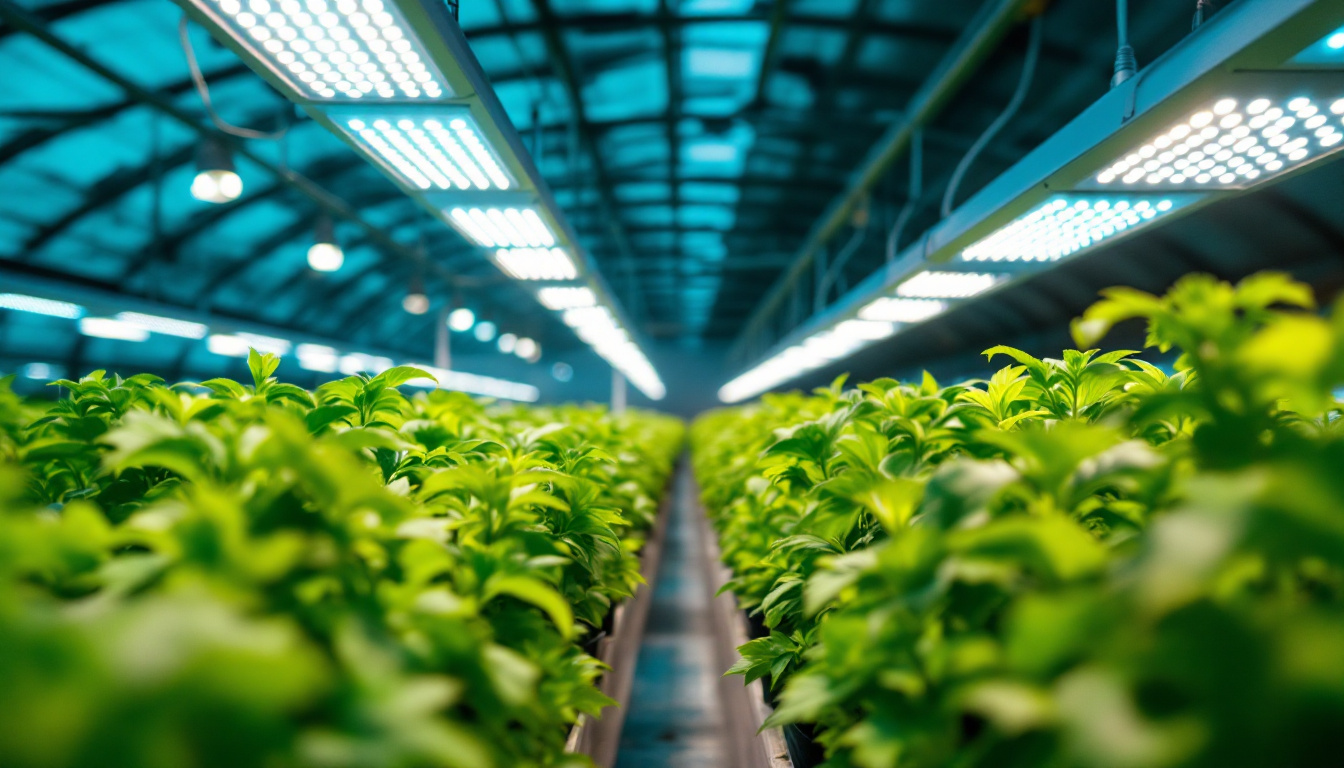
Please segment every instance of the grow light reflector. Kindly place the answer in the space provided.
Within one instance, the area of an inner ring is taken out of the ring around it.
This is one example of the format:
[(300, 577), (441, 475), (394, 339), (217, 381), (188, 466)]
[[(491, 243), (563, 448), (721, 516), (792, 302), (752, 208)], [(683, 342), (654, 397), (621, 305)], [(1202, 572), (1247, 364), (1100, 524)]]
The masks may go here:
[(327, 100), (435, 100), (452, 94), (444, 78), (392, 0), (193, 0), (194, 4), (294, 90), (307, 98)]
[(69, 319), (76, 319), (82, 317), (85, 311), (83, 307), (71, 303), (12, 293), (0, 293), (0, 309), (6, 309)]
[(592, 307), (596, 305), (596, 297), (593, 291), (587, 287), (549, 287), (538, 290), (538, 299), (546, 307), (553, 310), (567, 310), (581, 308)]
[(1119, 235), (1176, 209), (1183, 200), (1160, 196), (1146, 197), (1126, 197), (1122, 199), (1061, 197), (1056, 197), (977, 242), (962, 252), (961, 259), (967, 261), (1013, 262), (1049, 262), (1056, 261)]
[(204, 324), (147, 314), (132, 312), (120, 312), (114, 317), (117, 320), (153, 333), (197, 340), (204, 338), (208, 331), (208, 327)]
[(897, 287), (896, 293), (899, 297), (944, 299), (967, 298), (987, 291), (1003, 278), (998, 275), (982, 273), (959, 272), (927, 271), (918, 273)]
[(450, 215), (454, 224), (472, 240), (482, 247), (549, 248), (556, 244), (556, 238), (534, 208), (457, 208), (451, 209)]
[(149, 331), (141, 327), (114, 318), (92, 317), (86, 317), (79, 320), (79, 329), (82, 334), (90, 337), (137, 342), (145, 342), (149, 337)]
[(1338, 148), (1344, 139), (1344, 88), (1327, 99), (1303, 94), (1280, 98), (1258, 97), (1242, 100), (1229, 97), (1201, 105), (1189, 117), (1128, 152), (1111, 165), (1097, 172), (1093, 180), (1097, 188), (1154, 189), (1239, 189), (1261, 182)]
[(497, 264), (508, 274), (516, 279), (534, 281), (550, 281), (571, 280), (577, 278), (577, 271), (566, 251), (560, 248), (515, 248), (496, 251)]
[(905, 323), (917, 323), (933, 317), (946, 310), (948, 304), (942, 300), (926, 299), (915, 299), (883, 297), (872, 302), (859, 311), (860, 319)]
[(486, 144), (478, 127), (468, 111), (450, 112), (385, 112), (379, 109), (378, 116), (353, 117), (337, 111), (331, 112), (338, 126), (357, 144), (369, 151), (405, 185), (422, 190), (509, 190), (514, 184), (495, 152)]

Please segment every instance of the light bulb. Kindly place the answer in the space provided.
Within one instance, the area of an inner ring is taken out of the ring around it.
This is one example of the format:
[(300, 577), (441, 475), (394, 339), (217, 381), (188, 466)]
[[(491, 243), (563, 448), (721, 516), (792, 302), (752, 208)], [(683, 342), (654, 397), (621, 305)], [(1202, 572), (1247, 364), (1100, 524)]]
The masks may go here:
[(515, 350), (518, 340), (517, 336), (511, 333), (505, 333), (498, 338), (497, 345), (500, 352), (506, 354), (511, 354)]
[(447, 323), (451, 330), (459, 332), (464, 332), (470, 330), (475, 322), (475, 316), (473, 311), (468, 308), (462, 307), (452, 311), (449, 315)]
[(409, 293), (403, 298), (402, 305), (403, 309), (408, 313), (415, 315), (421, 315), (428, 311), (429, 307), (429, 298), (423, 293), (414, 293)]
[(483, 321), (475, 326), (474, 333), (475, 338), (481, 342), (490, 342), (495, 338), (497, 331), (497, 327), (493, 322), (487, 321)]
[(309, 267), (318, 272), (333, 272), (338, 270), (343, 266), (344, 256), (342, 249), (334, 243), (316, 242), (309, 248), (307, 256)]

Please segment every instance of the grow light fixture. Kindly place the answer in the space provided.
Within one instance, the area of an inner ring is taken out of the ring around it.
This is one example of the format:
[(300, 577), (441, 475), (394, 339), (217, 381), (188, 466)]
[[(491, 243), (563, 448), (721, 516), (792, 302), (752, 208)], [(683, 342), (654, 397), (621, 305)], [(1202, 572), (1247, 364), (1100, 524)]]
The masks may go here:
[(1049, 262), (1058, 260), (1120, 235), (1175, 209), (1183, 198), (1161, 196), (1114, 199), (1107, 197), (1056, 196), (1024, 216), (1017, 219), (967, 248), (961, 253), (961, 259), (967, 261), (1012, 262)]
[(121, 312), (114, 316), (116, 320), (145, 330), (154, 333), (198, 340), (204, 338), (208, 331), (208, 327), (204, 324), (153, 315), (134, 312)]
[(71, 303), (12, 293), (0, 293), (0, 309), (5, 309), (68, 319), (78, 319), (84, 315), (85, 309), (81, 306)]
[(335, 373), (338, 369), (340, 356), (336, 349), (325, 345), (306, 343), (300, 343), (295, 350), (298, 360), (299, 367), (305, 370), (328, 374)]
[(392, 0), (190, 0), (197, 7), (302, 98), (317, 100), (407, 101), (434, 100), (453, 95), (443, 75)]
[(247, 357), (249, 350), (249, 346), (247, 342), (235, 335), (221, 334), (213, 334), (207, 337), (207, 349), (213, 354), (229, 357)]
[(433, 375), (435, 381), (423, 378), (411, 380), (408, 385), (425, 388), (437, 388), (523, 402), (536, 402), (540, 396), (539, 388), (531, 385), (485, 376), (455, 371), (413, 363), (412, 365)]
[(452, 222), (476, 244), (488, 248), (550, 248), (556, 244), (556, 238), (534, 208), (528, 207), (521, 208), (475, 207), (469, 208), (457, 207), (452, 209), (450, 215)]
[(450, 312), (447, 321), (447, 326), (452, 330), (458, 332), (465, 332), (472, 329), (476, 319), (475, 314), (471, 309), (464, 307), (460, 307)]
[(339, 361), (338, 368), (341, 373), (350, 376), (367, 373), (376, 375), (394, 366), (394, 362), (389, 358), (356, 352), (342, 355)]
[(1148, 189), (1240, 189), (1284, 173), (1316, 157), (1338, 148), (1344, 139), (1344, 86), (1332, 91), (1298, 89), (1293, 96), (1278, 98), (1256, 97), (1246, 100), (1228, 97), (1200, 104), (1187, 118), (1128, 151), (1113, 164), (1099, 171), (1093, 179), (1097, 188)]
[(498, 250), (495, 255), (497, 263), (504, 271), (515, 279), (534, 281), (555, 281), (572, 280), (577, 278), (577, 271), (573, 262), (563, 248), (516, 248)]
[(143, 342), (149, 339), (149, 331), (142, 327), (113, 318), (95, 317), (86, 317), (79, 320), (79, 330), (83, 335), (98, 338), (136, 342)]
[(591, 307), (596, 306), (597, 300), (592, 288), (584, 287), (549, 287), (538, 290), (538, 300), (549, 309), (557, 311)]
[(943, 299), (967, 298), (987, 291), (1002, 280), (1002, 276), (993, 274), (964, 272), (926, 271), (916, 274), (898, 286), (896, 292), (899, 297)]
[(860, 319), (904, 323), (917, 323), (931, 318), (947, 310), (947, 302), (941, 300), (880, 297), (864, 307), (859, 313)]
[(395, 111), (362, 109), (358, 112), (335, 110), (329, 112), (338, 127), (356, 143), (380, 161), (403, 185), (420, 190), (448, 190), (505, 191), (515, 186), (513, 179), (505, 172), (502, 161), (482, 138), (482, 133), (467, 108), (442, 108)]

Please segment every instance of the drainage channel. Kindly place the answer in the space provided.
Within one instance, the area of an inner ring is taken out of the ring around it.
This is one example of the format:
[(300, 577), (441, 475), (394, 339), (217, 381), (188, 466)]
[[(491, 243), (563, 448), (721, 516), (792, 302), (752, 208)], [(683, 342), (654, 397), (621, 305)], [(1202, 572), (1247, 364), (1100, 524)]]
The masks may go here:
[(707, 578), (710, 568), (697, 527), (694, 484), (684, 464), (677, 476), (666, 541), (643, 641), (640, 647), (631, 697), (620, 742), (616, 768), (723, 768), (731, 763), (721, 703), (718, 693), (718, 679), (723, 670), (717, 668)]

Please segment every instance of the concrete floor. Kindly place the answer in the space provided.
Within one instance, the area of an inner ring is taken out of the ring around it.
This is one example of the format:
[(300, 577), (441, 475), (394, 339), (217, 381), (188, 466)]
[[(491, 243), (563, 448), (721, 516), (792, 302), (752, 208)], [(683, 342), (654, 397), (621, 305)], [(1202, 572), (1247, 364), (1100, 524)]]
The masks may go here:
[(679, 474), (666, 543), (644, 637), (640, 648), (631, 697), (620, 744), (616, 768), (731, 768), (717, 684), (721, 670), (715, 668), (711, 617), (706, 576), (708, 565), (698, 543), (690, 473), (684, 469)]

